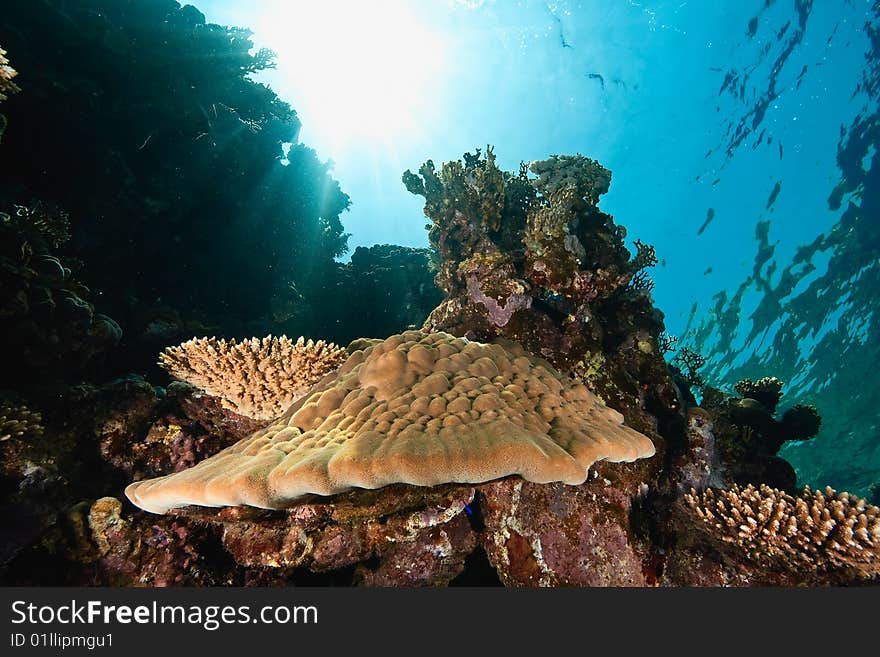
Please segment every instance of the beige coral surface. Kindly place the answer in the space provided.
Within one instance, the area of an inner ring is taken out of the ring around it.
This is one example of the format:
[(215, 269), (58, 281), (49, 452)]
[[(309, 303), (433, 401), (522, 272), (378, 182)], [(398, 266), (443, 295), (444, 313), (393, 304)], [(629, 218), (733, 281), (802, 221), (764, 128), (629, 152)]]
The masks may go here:
[(20, 90), (12, 80), (17, 74), (17, 71), (10, 66), (8, 60), (5, 56), (7, 52), (0, 46), (0, 101), (6, 100), (8, 94), (14, 93)]
[(240, 341), (211, 338), (192, 339), (178, 346), (166, 349), (160, 356), (159, 364), (175, 378), (205, 390), (208, 394), (222, 399), (225, 407), (247, 417), (269, 420), (278, 416), (322, 378), (341, 364), (347, 355), (344, 349), (334, 344), (300, 338), (294, 341), (285, 336), (277, 337), (268, 336)]
[(704, 524), (704, 529), (724, 543), (741, 551), (743, 555), (762, 565), (793, 570), (811, 569), (820, 571), (845, 569), (856, 573), (861, 577), (880, 576), (880, 509), (855, 496), (828, 488), (824, 492), (812, 491), (808, 486), (800, 496), (795, 497), (764, 485), (757, 487), (750, 485), (743, 488), (734, 485), (729, 491), (708, 489), (701, 494), (692, 492), (684, 498), (691, 513)]
[(168, 476), (130, 484), (125, 493), (137, 506), (156, 513), (186, 505), (282, 508), (308, 494), (330, 495), (354, 488), (373, 489), (395, 483), (429, 486), (450, 482), (479, 483), (515, 474), (536, 483), (559, 481), (574, 485), (584, 482), (589, 467), (598, 460), (631, 461), (655, 454), (651, 439), (623, 425), (620, 413), (607, 407), (583, 386), (559, 374), (547, 363), (524, 353), (520, 348), (474, 342), (446, 334), (409, 331), (353, 352), (343, 365), (292, 406), (270, 426), (188, 470)]

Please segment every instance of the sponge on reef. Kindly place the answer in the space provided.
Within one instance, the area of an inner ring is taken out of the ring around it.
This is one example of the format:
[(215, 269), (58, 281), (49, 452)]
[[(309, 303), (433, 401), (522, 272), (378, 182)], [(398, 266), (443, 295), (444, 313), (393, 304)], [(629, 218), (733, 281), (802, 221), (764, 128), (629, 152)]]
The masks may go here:
[(277, 417), (326, 375), (338, 367), (347, 355), (344, 349), (335, 344), (301, 338), (295, 341), (285, 336), (254, 338), (241, 341), (210, 338), (192, 339), (176, 347), (167, 348), (161, 355), (159, 363), (171, 376), (204, 390), (210, 395), (221, 398), (224, 407), (251, 418), (267, 420)]
[(543, 360), (528, 355), (517, 345), (483, 344), (445, 334), (409, 331), (376, 343), (363, 343), (332, 376), (328, 376), (271, 425), (188, 470), (156, 479), (133, 483), (125, 490), (130, 500), (142, 508), (157, 513), (185, 505), (220, 506), (246, 505), (265, 508), (284, 508), (307, 494), (331, 495), (355, 488), (373, 489), (396, 483), (429, 486), (452, 482), (479, 483), (515, 474), (536, 483), (559, 482), (582, 484), (590, 466), (598, 460), (631, 461), (655, 454), (651, 439), (623, 425), (620, 413), (607, 407), (583, 386), (561, 375)]

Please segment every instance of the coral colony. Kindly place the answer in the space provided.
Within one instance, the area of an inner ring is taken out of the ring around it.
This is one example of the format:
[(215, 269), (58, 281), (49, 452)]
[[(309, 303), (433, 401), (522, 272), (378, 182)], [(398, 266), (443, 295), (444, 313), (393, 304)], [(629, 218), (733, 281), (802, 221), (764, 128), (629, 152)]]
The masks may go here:
[[(725, 586), (857, 584), (880, 579), (880, 509), (849, 493), (798, 488), (796, 472), (779, 453), (785, 444), (810, 440), (822, 425), (818, 409), (801, 403), (781, 412), (784, 382), (769, 376), (721, 390), (703, 379), (704, 355), (676, 347), (652, 298), (655, 249), (637, 239), (629, 251), (624, 228), (598, 207), (612, 172), (584, 155), (556, 155), (504, 172), (490, 146), (436, 167), (431, 160), (402, 176), (404, 189), (423, 198), (430, 250), (383, 245), (355, 251), (350, 264), (333, 260), (347, 248), (339, 217), (349, 201), (311, 150), (298, 143), (278, 165), (281, 143), (294, 141), (299, 119), (289, 107), (246, 75), (270, 64), (241, 31), (208, 25), (195, 9), (170, 2), (135, 2), (162, 46), (138, 48), (192, 67), (198, 88), (169, 63), (167, 75), (192, 102), (124, 87), (116, 98), (80, 97), (87, 84), (58, 87), (68, 101), (48, 103), (51, 74), (23, 46), (17, 74), (0, 48), (0, 92), (5, 186), (0, 192), (0, 318), (11, 349), (0, 392), (0, 506), (9, 517), (0, 546), (0, 578), (5, 584), (168, 585), (392, 585), (501, 584), (513, 586)], [(132, 112), (163, 116), (173, 132), (126, 134), (105, 150), (97, 184), (114, 191), (112, 198), (86, 193), (74, 162), (101, 126), (127, 132), (117, 113), (128, 95), (141, 100)], [(57, 52), (74, 52), (85, 77), (114, 59), (91, 30), (66, 30)], [(83, 133), (34, 138), (62, 104)], [(149, 236), (114, 253), (106, 227), (118, 221)], [(250, 173), (274, 168), (285, 183), (272, 189)], [(18, 8), (20, 29), (41, 34), (29, 8)], [(135, 30), (127, 16), (108, 13), (122, 34)], [(135, 71), (124, 78), (151, 85), (152, 74)]]

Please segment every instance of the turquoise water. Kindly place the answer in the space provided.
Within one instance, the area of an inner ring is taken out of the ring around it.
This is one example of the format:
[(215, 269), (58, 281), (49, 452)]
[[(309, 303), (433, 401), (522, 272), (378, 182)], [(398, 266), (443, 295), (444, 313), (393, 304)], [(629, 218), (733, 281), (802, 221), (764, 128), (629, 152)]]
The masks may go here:
[[(353, 202), (343, 219), (351, 247), (382, 243), (427, 246), (420, 203), (400, 183), (400, 172), (430, 158), (437, 162), (454, 159), (475, 146), (493, 143), (502, 169), (555, 153), (584, 153), (613, 170), (612, 186), (600, 205), (635, 237), (654, 245), (661, 263), (654, 271), (656, 304), (665, 312), (668, 332), (706, 356), (705, 379), (727, 389), (739, 378), (773, 375), (786, 381), (784, 404), (815, 402), (825, 419), (817, 439), (782, 450), (804, 482), (866, 492), (880, 477), (876, 369), (878, 334), (874, 313), (880, 243), (876, 200), (877, 42), (880, 8), (870, 1), (757, 0), (723, 3), (668, 1), (373, 3), (374, 11), (365, 17), (343, 3), (324, 3), (334, 20), (316, 21), (311, 5), (205, 0), (197, 4), (210, 21), (251, 27), (255, 44), (278, 51), (277, 68), (257, 75), (296, 108), (303, 123), (301, 138), (334, 164), (334, 174)], [(332, 110), (312, 102), (318, 82), (284, 57), (293, 42), (307, 38), (334, 51), (343, 42), (350, 48), (326, 75), (336, 76)], [(393, 124), (359, 124), (376, 98), (395, 99), (401, 112)], [(377, 47), (384, 58), (357, 72), (359, 78), (376, 74), (376, 81), (346, 94), (346, 73)]]

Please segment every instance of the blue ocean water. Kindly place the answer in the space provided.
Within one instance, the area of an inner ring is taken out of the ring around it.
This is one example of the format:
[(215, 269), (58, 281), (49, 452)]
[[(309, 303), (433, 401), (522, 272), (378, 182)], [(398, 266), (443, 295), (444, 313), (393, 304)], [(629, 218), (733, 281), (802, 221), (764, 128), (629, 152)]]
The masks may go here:
[[(301, 139), (335, 163), (334, 174), (353, 201), (343, 219), (352, 247), (385, 243), (427, 247), (420, 199), (406, 192), (399, 175), (429, 158), (442, 163), (476, 147), (493, 144), (501, 168), (515, 170), (520, 162), (576, 151), (597, 159), (613, 171), (611, 190), (599, 204), (635, 237), (655, 246), (660, 262), (653, 272), (656, 304), (665, 312), (668, 332), (707, 358), (704, 379), (725, 389), (742, 377), (776, 376), (786, 382), (784, 406), (815, 402), (824, 418), (818, 438), (783, 449), (804, 483), (835, 486), (864, 494), (880, 479), (878, 417), (876, 293), (880, 284), (876, 147), (880, 6), (873, 1), (753, 0), (722, 3), (668, 0), (372, 2), (244, 2), (240, 0), (202, 0), (196, 3), (209, 21), (252, 28), (255, 44), (278, 52), (277, 67), (258, 76), (296, 108), (303, 123)], [(308, 44), (309, 58), (303, 58), (297, 44)]]

